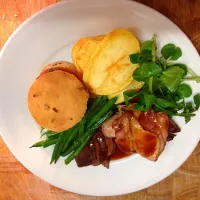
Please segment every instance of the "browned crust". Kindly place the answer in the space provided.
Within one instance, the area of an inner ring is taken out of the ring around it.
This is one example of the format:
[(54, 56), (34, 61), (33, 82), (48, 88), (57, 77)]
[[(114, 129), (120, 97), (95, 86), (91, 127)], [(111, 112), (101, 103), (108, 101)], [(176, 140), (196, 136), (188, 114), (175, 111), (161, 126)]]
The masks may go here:
[(60, 61), (56, 62), (49, 64), (48, 65), (44, 67), (43, 71), (41, 72), (39, 76), (40, 76), (46, 73), (52, 72), (57, 70), (61, 70), (69, 73), (74, 75), (75, 76), (83, 83), (82, 79), (82, 75), (78, 72), (73, 64), (65, 61)]

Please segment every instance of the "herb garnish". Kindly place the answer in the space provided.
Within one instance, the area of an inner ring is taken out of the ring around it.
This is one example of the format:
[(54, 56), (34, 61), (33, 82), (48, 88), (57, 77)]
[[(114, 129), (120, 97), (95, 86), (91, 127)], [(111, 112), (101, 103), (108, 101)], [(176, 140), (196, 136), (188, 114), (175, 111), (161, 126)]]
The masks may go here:
[(124, 97), (126, 105), (128, 105), (131, 98), (138, 97), (139, 99), (138, 103), (134, 105), (134, 109), (143, 111), (147, 111), (154, 107), (155, 111), (162, 111), (166, 113), (171, 116), (180, 116), (184, 117), (186, 123), (190, 121), (192, 116), (196, 116), (194, 112), (198, 110), (200, 106), (200, 94), (196, 94), (193, 98), (193, 102), (186, 102), (186, 98), (193, 96), (191, 87), (187, 84), (182, 82), (186, 81), (193, 81), (200, 82), (200, 77), (190, 69), (184, 64), (180, 63), (173, 63), (177, 60), (182, 56), (182, 52), (180, 48), (175, 45), (170, 43), (165, 45), (161, 50), (162, 57), (159, 57), (156, 53), (156, 39), (155, 34), (151, 40), (145, 41), (141, 46), (141, 53), (134, 54), (130, 55), (130, 59), (133, 64), (139, 64), (139, 66), (134, 72), (132, 77), (136, 80), (145, 82), (140, 92), (124, 92)]

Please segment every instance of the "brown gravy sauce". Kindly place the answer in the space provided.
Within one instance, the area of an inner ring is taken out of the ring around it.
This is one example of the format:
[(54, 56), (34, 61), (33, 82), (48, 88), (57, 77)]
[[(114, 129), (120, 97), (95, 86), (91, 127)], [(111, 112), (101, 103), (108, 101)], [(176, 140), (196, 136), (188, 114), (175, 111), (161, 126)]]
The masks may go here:
[(112, 161), (113, 160), (117, 160), (128, 157), (133, 154), (126, 154), (123, 152), (119, 150), (120, 149), (116, 147), (116, 148), (113, 154), (111, 155), (110, 160)]

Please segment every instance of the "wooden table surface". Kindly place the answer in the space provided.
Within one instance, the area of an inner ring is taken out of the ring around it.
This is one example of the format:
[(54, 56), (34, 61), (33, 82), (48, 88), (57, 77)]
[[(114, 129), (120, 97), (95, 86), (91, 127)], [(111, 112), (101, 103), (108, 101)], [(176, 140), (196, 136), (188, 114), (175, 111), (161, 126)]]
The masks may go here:
[[(188, 200), (200, 200), (200, 143), (188, 160), (173, 174), (161, 182), (153, 186), (138, 192), (126, 195), (115, 197), (92, 197), (75, 194), (59, 189), (41, 180), (26, 169), (19, 163), (8, 149), (0, 136), (0, 200), (103, 200), (101, 199), (110, 200)], [(157, 10), (169, 18), (179, 26), (189, 37), (199, 52), (200, 52), (200, 0), (136, 0)], [(0, 49), (13, 31), (27, 18), (39, 10), (49, 5), (57, 2), (59, 0), (0, 0)]]

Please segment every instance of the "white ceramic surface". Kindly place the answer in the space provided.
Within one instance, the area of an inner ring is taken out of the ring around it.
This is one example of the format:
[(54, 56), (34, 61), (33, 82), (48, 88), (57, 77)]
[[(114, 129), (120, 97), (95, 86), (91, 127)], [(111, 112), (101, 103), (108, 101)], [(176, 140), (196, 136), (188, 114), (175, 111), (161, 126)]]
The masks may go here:
[[(200, 113), (186, 126), (183, 120), (178, 120), (182, 130), (172, 142), (168, 143), (165, 150), (157, 162), (151, 162), (137, 155), (131, 157), (123, 160), (112, 163), (109, 171), (101, 166), (95, 167), (78, 168), (74, 162), (67, 166), (64, 165), (63, 158), (55, 165), (49, 165), (52, 148), (42, 149), (29, 149), (28, 147), (39, 139), (39, 134), (38, 127), (28, 112), (26, 99), (28, 90), (31, 84), (45, 65), (50, 62), (60, 60), (71, 61), (71, 50), (72, 46), (80, 37), (104, 34), (117, 27), (130, 28), (141, 41), (151, 38), (153, 33), (156, 33), (159, 46), (169, 42), (175, 43), (181, 47), (183, 52), (183, 59), (179, 61), (186, 63), (195, 71), (200, 75), (200, 60), (197, 52), (190, 41), (180, 29), (165, 17), (153, 10), (145, 6), (132, 1), (120, 0), (67, 0), (49, 7), (29, 19), (19, 27), (9, 39), (1, 52), (0, 59), (0, 131), (3, 138), (9, 148), (20, 162), (33, 173), (50, 183), (60, 188), (70, 191), (83, 194), (100, 196), (107, 195), (116, 195), (128, 193), (140, 190), (160, 181), (169, 175), (179, 167), (188, 157), (194, 149), (200, 138), (199, 125)], [(193, 92), (200, 92), (200, 85), (193, 83)]]

